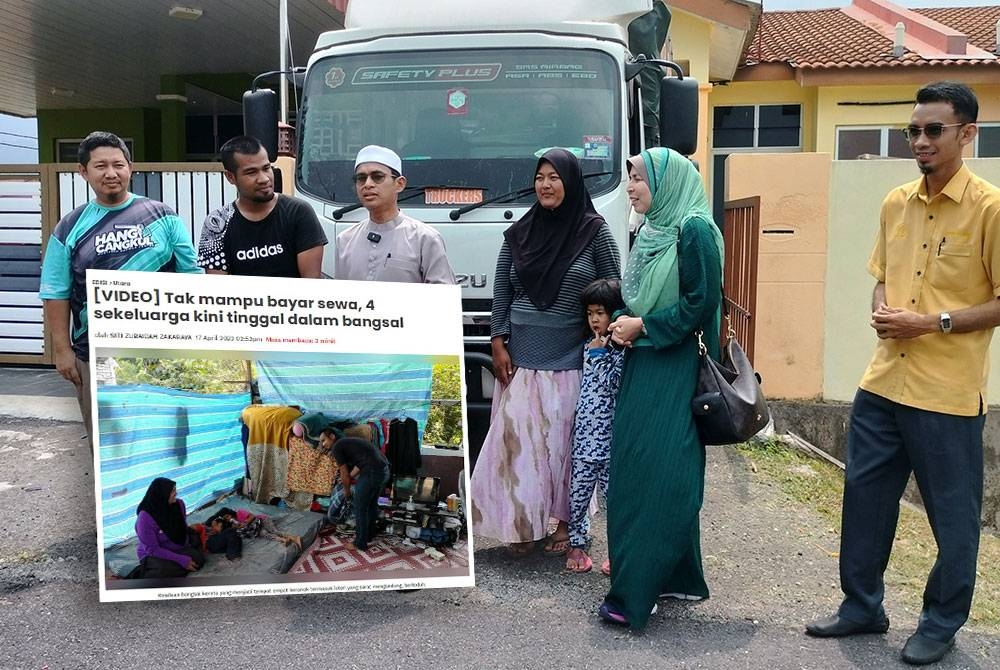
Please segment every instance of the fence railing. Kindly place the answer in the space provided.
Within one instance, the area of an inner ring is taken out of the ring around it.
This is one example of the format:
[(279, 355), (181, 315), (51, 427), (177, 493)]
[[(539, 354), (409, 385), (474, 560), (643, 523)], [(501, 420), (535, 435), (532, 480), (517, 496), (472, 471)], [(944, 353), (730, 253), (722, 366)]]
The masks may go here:
[(44, 342), (45, 336), (41, 302), (38, 298), (43, 217), (42, 194), (42, 178), (37, 166), (8, 166), (0, 172), (0, 355), (16, 362), (29, 362), (41, 359), (45, 349)]
[[(76, 164), (46, 164), (42, 165), (0, 165), (0, 363), (51, 363), (49, 337), (44, 325), (42, 303), (38, 298), (42, 252), (49, 236), (60, 218), (95, 196), (79, 172)], [(187, 223), (194, 245), (199, 240), (205, 215), (237, 197), (235, 189), (225, 178), (221, 165), (214, 163), (135, 163), (133, 167), (131, 192), (165, 202)]]
[[(730, 324), (751, 362), (754, 356), (755, 337), (759, 232), (760, 196), (726, 202), (723, 234), (725, 245), (725, 255), (723, 279), (726, 299), (730, 315)], [(725, 338), (726, 326), (724, 322), (721, 335)]]

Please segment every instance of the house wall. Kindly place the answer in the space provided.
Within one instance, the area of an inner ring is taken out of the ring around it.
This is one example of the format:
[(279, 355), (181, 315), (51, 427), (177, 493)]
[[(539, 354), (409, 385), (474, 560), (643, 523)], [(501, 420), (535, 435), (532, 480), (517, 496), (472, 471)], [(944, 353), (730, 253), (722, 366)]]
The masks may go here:
[(709, 47), (711, 35), (711, 25), (705, 20), (684, 12), (673, 12), (669, 32), (673, 57), (674, 61), (688, 61), (690, 69), (688, 73), (698, 81), (704, 83), (709, 82)]
[(56, 141), (64, 139), (81, 139), (94, 130), (105, 130), (133, 140), (133, 161), (160, 161), (160, 154), (153, 155), (153, 150), (158, 150), (159, 144), (158, 129), (153, 144), (148, 141), (148, 127), (159, 127), (159, 110), (144, 108), (139, 109), (83, 109), (61, 110), (38, 110), (39, 163), (51, 163), (56, 161)]
[[(94, 130), (105, 130), (134, 140), (134, 162), (181, 161), (186, 159), (185, 103), (178, 101), (163, 101), (156, 106), (133, 109), (86, 109), (38, 110), (39, 163), (55, 162), (55, 141), (65, 139), (81, 139)], [(164, 75), (160, 81), (160, 92), (183, 95), (188, 83), (233, 100), (241, 100), (242, 92), (249, 89), (253, 78), (250, 74), (232, 73), (225, 74)]]
[[(729, 106), (767, 104), (800, 104), (802, 108), (802, 131), (801, 138), (803, 151), (815, 151), (815, 146), (817, 115), (817, 89), (800, 87), (796, 82), (789, 80), (780, 81), (762, 81), (750, 83), (731, 83), (713, 86), (710, 101), (712, 106)], [(713, 119), (710, 111), (709, 120)]]
[(825, 301), (829, 206), (830, 159), (826, 154), (733, 154), (727, 160), (727, 200), (761, 195), (759, 254), (754, 364), (762, 377), (764, 390), (769, 397), (802, 399), (820, 397), (823, 393)]
[(669, 33), (673, 60), (687, 62), (689, 66), (688, 74), (699, 82), (698, 147), (692, 157), (701, 167), (701, 173), (707, 188), (711, 163), (708, 159), (709, 154), (711, 129), (710, 102), (712, 87), (709, 83), (709, 49), (711, 29), (709, 24), (703, 20), (683, 12), (673, 12)]
[(917, 87), (907, 86), (852, 87), (823, 87), (818, 90), (818, 108), (816, 150), (835, 155), (836, 145), (836, 130), (838, 126), (886, 125), (903, 127), (909, 120)]
[[(797, 103), (802, 104), (802, 150), (836, 154), (836, 131), (839, 126), (903, 126), (908, 122), (916, 92), (924, 82), (916, 84), (865, 86), (804, 86), (792, 79), (731, 82), (723, 86), (715, 85), (710, 100), (711, 105), (735, 105)], [(980, 106), (979, 123), (1000, 123), (1000, 85), (973, 84)]]

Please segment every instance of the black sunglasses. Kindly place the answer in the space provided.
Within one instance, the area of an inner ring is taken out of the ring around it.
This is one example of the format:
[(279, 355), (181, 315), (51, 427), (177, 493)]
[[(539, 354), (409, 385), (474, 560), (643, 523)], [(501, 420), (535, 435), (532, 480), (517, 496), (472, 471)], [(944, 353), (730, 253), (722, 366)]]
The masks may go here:
[(924, 133), (928, 139), (935, 139), (942, 136), (944, 128), (965, 126), (969, 122), (962, 122), (960, 123), (945, 124), (939, 123), (930, 123), (923, 127), (912, 125), (903, 128), (902, 131), (907, 140), (912, 141), (918, 139), (921, 133)]
[(353, 175), (353, 181), (358, 185), (362, 185), (368, 181), (369, 177), (374, 184), (381, 184), (388, 177), (397, 178), (397, 175), (391, 175), (381, 171), (375, 171), (368, 173), (363, 172), (361, 173), (357, 173)]

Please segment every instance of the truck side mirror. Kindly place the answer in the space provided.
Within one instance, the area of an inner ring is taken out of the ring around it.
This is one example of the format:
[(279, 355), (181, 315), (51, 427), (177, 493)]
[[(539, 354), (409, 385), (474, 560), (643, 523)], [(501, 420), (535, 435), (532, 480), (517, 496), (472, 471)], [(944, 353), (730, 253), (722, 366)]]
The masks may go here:
[(661, 146), (670, 148), (685, 156), (693, 155), (697, 149), (699, 94), (698, 82), (690, 77), (679, 78), (663, 77), (660, 83), (660, 111), (659, 118)]
[(245, 92), (243, 98), (244, 134), (258, 139), (266, 150), (270, 161), (276, 161), (278, 154), (278, 103), (277, 94), (272, 89), (258, 89)]

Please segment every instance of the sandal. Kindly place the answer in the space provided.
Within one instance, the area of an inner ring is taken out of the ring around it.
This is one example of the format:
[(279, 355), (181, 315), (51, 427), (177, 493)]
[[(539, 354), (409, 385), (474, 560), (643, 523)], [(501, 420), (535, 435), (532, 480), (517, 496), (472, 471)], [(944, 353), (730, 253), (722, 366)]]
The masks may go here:
[(605, 601), (599, 606), (598, 614), (600, 618), (611, 623), (623, 626), (629, 626), (628, 622), (623, 613), (622, 613), (613, 605)]
[[(598, 613), (599, 617), (608, 622), (624, 626), (629, 626), (629, 622), (621, 611), (614, 605), (604, 601), (599, 608)], [(650, 613), (651, 616), (656, 614), (658, 610), (658, 605), (654, 603)]]
[(611, 570), (610, 559), (605, 559), (602, 563), (600, 570), (603, 575), (611, 577)]
[(590, 572), (593, 566), (592, 560), (583, 548), (573, 547), (567, 555), (566, 569), (579, 574)]
[(547, 537), (543, 549), (543, 553), (548, 556), (558, 557), (567, 554), (570, 548), (570, 538), (567, 536), (563, 538), (557, 538), (554, 534)]

